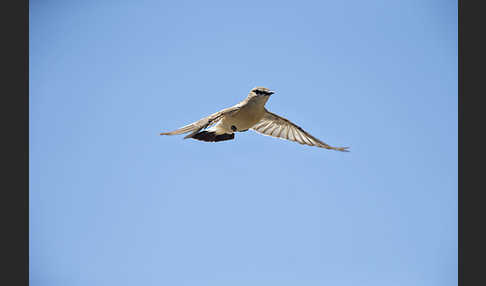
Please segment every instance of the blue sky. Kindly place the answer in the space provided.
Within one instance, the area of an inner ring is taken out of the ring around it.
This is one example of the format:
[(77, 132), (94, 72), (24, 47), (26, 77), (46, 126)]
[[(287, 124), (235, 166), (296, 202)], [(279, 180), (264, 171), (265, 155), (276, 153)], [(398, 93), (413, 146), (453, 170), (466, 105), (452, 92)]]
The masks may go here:
[[(30, 1), (30, 285), (213, 285), (373, 285), (457, 285), (457, 1), (238, 1), (98, 1)], [(157, 135), (163, 131), (169, 131), (241, 101), (255, 85), (277, 90), (265, 107), (289, 119), (323, 141), (333, 146), (350, 146), (351, 153), (335, 152), (260, 135), (252, 131), (238, 134), (233, 141), (210, 143)]]

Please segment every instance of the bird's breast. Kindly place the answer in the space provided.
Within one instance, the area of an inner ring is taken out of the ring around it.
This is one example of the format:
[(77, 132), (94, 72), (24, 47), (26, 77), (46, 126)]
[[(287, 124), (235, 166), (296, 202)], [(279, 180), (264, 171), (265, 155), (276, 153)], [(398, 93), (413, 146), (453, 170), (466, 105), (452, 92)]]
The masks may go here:
[(226, 117), (224, 121), (229, 126), (235, 126), (238, 131), (245, 130), (249, 129), (257, 123), (263, 118), (265, 111), (263, 107), (256, 106), (252, 105), (247, 105), (239, 110), (235, 115)]

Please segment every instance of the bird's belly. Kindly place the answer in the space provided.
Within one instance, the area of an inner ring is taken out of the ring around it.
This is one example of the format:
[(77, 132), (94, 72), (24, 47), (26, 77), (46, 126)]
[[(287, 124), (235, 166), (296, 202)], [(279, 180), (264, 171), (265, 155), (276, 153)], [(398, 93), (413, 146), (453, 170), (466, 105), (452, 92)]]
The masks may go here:
[(238, 112), (233, 116), (229, 116), (225, 118), (224, 124), (230, 127), (235, 126), (238, 131), (246, 130), (250, 128), (260, 121), (263, 117), (264, 113), (264, 109), (244, 108)]

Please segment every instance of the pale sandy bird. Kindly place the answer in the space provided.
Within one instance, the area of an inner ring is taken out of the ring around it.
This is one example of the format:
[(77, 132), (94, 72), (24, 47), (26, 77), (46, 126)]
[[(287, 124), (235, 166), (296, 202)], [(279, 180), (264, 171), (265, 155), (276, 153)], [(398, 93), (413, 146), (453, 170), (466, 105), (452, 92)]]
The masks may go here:
[[(321, 141), (305, 131), (300, 127), (284, 118), (268, 111), (264, 106), (270, 97), (275, 92), (263, 87), (255, 87), (250, 92), (247, 98), (234, 106), (224, 109), (174, 131), (162, 133), (159, 135), (174, 135), (192, 132), (183, 138), (185, 139), (190, 138), (210, 142), (215, 142), (234, 139), (236, 132), (244, 132), (251, 129), (265, 135), (297, 142), (302, 144), (346, 152), (349, 147), (333, 147)], [(209, 126), (213, 126), (206, 130)]]

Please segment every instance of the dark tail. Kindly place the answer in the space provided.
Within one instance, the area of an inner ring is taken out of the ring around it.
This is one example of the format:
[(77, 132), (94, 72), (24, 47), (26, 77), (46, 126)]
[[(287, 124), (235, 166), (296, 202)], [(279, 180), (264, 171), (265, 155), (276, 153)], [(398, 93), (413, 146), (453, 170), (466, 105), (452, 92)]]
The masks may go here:
[(234, 133), (230, 134), (224, 133), (226, 134), (220, 134), (218, 135), (214, 132), (202, 131), (192, 136), (191, 138), (203, 141), (210, 142), (216, 142), (235, 139), (233, 138), (235, 137)]

